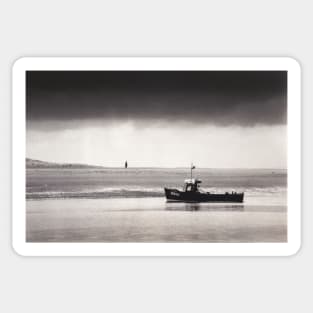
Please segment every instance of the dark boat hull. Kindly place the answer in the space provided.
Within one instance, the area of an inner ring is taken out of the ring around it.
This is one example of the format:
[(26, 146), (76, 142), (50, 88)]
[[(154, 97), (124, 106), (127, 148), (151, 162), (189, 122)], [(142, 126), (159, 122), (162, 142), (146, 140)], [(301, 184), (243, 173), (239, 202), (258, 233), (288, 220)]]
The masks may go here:
[(238, 203), (242, 203), (244, 198), (244, 193), (229, 193), (219, 194), (213, 193), (191, 192), (193, 191), (184, 192), (174, 189), (164, 188), (167, 200), (173, 201), (190, 202), (225, 202)]

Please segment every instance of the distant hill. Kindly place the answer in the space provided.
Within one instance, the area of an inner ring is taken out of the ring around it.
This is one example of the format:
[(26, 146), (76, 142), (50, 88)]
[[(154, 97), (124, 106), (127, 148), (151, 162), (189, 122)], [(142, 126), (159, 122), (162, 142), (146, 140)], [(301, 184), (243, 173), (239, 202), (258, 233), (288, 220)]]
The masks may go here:
[(33, 159), (27, 158), (26, 159), (26, 168), (30, 169), (33, 168), (63, 168), (68, 169), (91, 168), (104, 168), (101, 166), (97, 166), (84, 164), (70, 163), (61, 163), (47, 162)]

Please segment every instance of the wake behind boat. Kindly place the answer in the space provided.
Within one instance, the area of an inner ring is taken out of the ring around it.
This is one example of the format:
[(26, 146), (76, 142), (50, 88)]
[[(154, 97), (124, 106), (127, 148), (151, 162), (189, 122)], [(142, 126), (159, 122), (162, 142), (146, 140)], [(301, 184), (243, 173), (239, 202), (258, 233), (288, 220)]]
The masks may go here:
[(191, 168), (191, 178), (185, 180), (185, 185), (184, 183), (183, 191), (176, 189), (168, 188), (164, 188), (166, 198), (170, 201), (193, 202), (224, 202), (239, 203), (243, 202), (244, 197), (244, 193), (231, 192), (226, 192), (222, 194), (206, 192), (204, 192), (199, 189), (199, 185), (201, 182), (201, 180), (192, 178), (192, 170), (196, 167), (192, 165)]

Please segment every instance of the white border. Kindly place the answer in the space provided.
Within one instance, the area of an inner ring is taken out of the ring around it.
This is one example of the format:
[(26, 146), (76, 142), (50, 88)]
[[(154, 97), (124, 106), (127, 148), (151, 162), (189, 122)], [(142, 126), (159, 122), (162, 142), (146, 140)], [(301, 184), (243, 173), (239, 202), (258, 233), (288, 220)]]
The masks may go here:
[[(145, 58), (141, 57), (79, 58), (36, 57), (36, 58), (20, 58), (13, 65), (13, 88), (12, 159), (12, 204), (13, 210), (12, 219), (12, 242), (14, 250), (20, 255), (27, 256), (286, 256), (295, 254), (299, 251), (301, 244), (301, 126), (301, 90), (300, 86), (301, 72), (299, 63), (291, 58), (267, 58), (262, 57), (258, 58), (226, 58), (208, 57), (191, 58), (181, 57), (177, 58), (169, 57), (164, 58), (150, 57)], [(288, 192), (288, 215), (288, 243), (283, 243), (26, 243), (25, 160), (25, 74), (26, 70), (262, 70), (288, 70)]]

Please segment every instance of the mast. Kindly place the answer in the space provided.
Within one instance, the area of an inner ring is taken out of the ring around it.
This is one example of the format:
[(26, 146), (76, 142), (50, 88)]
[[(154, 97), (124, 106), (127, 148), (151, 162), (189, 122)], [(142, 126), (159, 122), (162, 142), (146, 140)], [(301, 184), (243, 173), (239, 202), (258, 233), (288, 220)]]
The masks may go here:
[(194, 167), (193, 163), (191, 163), (190, 177), (191, 181), (192, 179), (192, 170), (195, 169), (195, 165)]
[(193, 164), (191, 163), (190, 176), (191, 181), (192, 179), (192, 170)]

